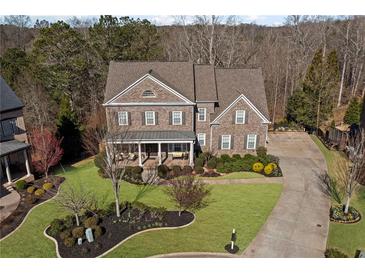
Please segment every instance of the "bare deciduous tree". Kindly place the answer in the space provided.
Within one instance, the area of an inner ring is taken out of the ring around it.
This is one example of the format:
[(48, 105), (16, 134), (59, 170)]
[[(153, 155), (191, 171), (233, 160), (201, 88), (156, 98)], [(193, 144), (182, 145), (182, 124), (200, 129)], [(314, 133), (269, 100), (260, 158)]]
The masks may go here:
[(61, 207), (70, 212), (75, 216), (77, 226), (81, 225), (80, 224), (79, 216), (85, 211), (92, 208), (95, 202), (95, 198), (93, 194), (80, 187), (80, 189), (77, 189), (71, 186), (70, 186), (64, 191), (62, 191), (56, 199), (56, 203)]

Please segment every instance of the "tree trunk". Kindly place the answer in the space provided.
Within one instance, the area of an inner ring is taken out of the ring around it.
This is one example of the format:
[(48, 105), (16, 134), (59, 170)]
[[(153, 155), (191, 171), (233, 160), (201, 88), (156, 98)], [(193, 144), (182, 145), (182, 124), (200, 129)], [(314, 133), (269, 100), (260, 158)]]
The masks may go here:
[(274, 98), (273, 114), (273, 124), (275, 124), (276, 113), (277, 99), (278, 89), (279, 79), (279, 75), (277, 75), (276, 84)]
[(317, 108), (317, 119), (316, 124), (317, 130), (316, 128), (317, 137), (319, 132), (319, 131), (320, 113), (321, 95), (321, 91), (319, 91), (318, 101)]
[(116, 213), (116, 214), (119, 219), (120, 215), (120, 208), (119, 201), (119, 197), (116, 197), (119, 195), (116, 195), (115, 201)]
[(341, 104), (342, 95), (343, 91), (344, 81), (345, 73), (347, 62), (347, 51), (344, 56), (344, 62), (342, 70), (340, 86), (339, 94), (338, 99), (337, 106), (338, 108)]
[(80, 222), (79, 219), (78, 214), (75, 214), (75, 217), (77, 226), (80, 226)]
[(349, 195), (348, 194), (347, 199), (344, 212), (346, 214), (348, 214), (348, 212), (350, 204), (351, 196)]
[(181, 216), (182, 211), (183, 210), (179, 209), (179, 214), (178, 212), (179, 216)]

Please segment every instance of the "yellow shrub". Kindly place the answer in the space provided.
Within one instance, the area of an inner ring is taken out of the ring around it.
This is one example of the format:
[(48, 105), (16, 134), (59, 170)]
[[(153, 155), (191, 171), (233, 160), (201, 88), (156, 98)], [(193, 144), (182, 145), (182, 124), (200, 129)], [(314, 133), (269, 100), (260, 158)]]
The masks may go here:
[(44, 183), (42, 187), (43, 187), (44, 190), (47, 191), (53, 188), (53, 184), (49, 182), (45, 182), (47, 183)]
[(42, 197), (44, 195), (45, 191), (42, 189), (37, 189), (34, 193), (34, 195), (38, 197)]
[(27, 188), (27, 192), (31, 194), (35, 191), (36, 188), (34, 186), (30, 186)]
[(277, 164), (275, 163), (270, 163), (267, 165), (271, 165), (273, 170), (276, 170), (277, 168)]
[(252, 168), (254, 172), (260, 172), (264, 169), (264, 165), (260, 162), (255, 162), (257, 163), (254, 163)]
[(273, 166), (270, 164), (269, 163), (266, 167), (265, 165), (264, 172), (266, 175), (270, 175), (273, 171)]

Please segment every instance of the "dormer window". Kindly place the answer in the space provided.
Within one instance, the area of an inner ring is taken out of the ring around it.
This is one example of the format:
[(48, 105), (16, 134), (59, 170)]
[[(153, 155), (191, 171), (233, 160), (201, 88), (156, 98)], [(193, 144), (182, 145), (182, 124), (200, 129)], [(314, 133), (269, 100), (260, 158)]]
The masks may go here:
[(149, 90), (145, 90), (142, 95), (144, 97), (156, 97), (153, 91)]

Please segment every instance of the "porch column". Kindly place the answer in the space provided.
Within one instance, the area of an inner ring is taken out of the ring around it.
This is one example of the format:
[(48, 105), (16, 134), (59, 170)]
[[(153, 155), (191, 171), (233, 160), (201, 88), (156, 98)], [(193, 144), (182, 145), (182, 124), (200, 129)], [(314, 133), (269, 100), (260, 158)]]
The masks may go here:
[(23, 150), (23, 154), (25, 159), (26, 170), (27, 172), (27, 176), (30, 176), (31, 175), (29, 162), (28, 157), (27, 151), (25, 150)]
[(159, 141), (158, 146), (158, 160), (160, 166), (162, 164), (161, 151), (161, 144)]
[(190, 146), (189, 157), (189, 165), (193, 167), (194, 166), (193, 157), (194, 153), (193, 155), (194, 150), (194, 146), (193, 142), (190, 142)]
[(142, 166), (144, 165), (142, 165), (141, 150), (141, 143), (138, 143), (138, 156), (139, 166), (143, 167)]
[(12, 181), (10, 170), (9, 164), (8, 161), (8, 156), (6, 156), (5, 155), (4, 160), (6, 171), (7, 179), (10, 184)]

